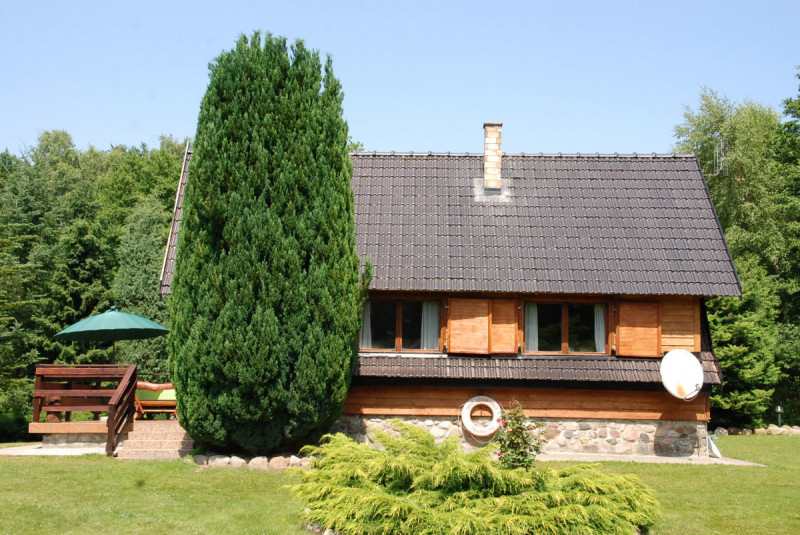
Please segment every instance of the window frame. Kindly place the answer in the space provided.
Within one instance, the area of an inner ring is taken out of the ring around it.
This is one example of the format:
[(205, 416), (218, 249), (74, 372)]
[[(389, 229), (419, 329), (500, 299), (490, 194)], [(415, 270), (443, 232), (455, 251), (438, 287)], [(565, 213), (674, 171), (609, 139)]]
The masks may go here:
[[(361, 330), (359, 329), (357, 340), (359, 352), (386, 352), (409, 353), (443, 353), (443, 317), (445, 313), (444, 298), (437, 296), (405, 296), (401, 297), (391, 296), (372, 296), (366, 301), (373, 302), (381, 301), (386, 302), (395, 302), (396, 309), (395, 318), (395, 344), (394, 348), (360, 348)], [(402, 322), (403, 324), (402, 312), (403, 304), (410, 302), (424, 302), (427, 301), (435, 301), (439, 303), (438, 345), (437, 349), (408, 349), (402, 348)], [(362, 319), (362, 329), (363, 327), (363, 317)]]
[[(565, 298), (542, 298), (532, 299), (526, 298), (521, 300), (519, 327), (521, 335), (521, 354), (526, 355), (601, 355), (606, 356), (611, 355), (612, 313), (612, 302), (606, 299), (578, 298), (573, 299)], [(569, 317), (568, 306), (573, 305), (596, 305), (598, 304), (605, 305), (605, 350), (601, 352), (569, 352)], [(527, 304), (561, 305), (561, 351), (526, 351), (525, 315)]]

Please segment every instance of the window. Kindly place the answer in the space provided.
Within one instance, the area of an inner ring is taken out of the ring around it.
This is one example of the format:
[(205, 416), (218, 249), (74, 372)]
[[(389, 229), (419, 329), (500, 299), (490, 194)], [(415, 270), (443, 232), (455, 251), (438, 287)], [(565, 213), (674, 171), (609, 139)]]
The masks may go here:
[(365, 303), (362, 315), (362, 326), (359, 342), (360, 349), (417, 350), (438, 351), (440, 324), (439, 317), (440, 301), (386, 301), (376, 300)]
[(572, 353), (606, 353), (606, 304), (570, 304), (526, 303), (524, 328), (525, 332), (525, 352)]

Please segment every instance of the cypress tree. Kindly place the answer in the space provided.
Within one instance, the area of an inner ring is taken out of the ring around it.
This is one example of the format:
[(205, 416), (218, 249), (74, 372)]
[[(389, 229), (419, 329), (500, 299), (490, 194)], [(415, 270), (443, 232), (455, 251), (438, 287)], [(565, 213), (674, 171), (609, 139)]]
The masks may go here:
[(242, 35), (234, 49), (219, 56), (210, 66), (210, 83), (201, 105), (179, 241), (170, 304), (170, 372), (178, 394), (178, 408), (182, 424), (197, 441), (213, 447), (263, 453), (316, 440), (341, 411), (357, 356), (356, 341), (363, 292), (359, 284), (351, 184), (352, 167), (347, 152), (347, 126), (342, 117), (342, 92), (329, 57), (323, 68), (318, 52), (307, 49), (301, 40), (287, 49), (286, 39), (255, 34), (249, 39)]

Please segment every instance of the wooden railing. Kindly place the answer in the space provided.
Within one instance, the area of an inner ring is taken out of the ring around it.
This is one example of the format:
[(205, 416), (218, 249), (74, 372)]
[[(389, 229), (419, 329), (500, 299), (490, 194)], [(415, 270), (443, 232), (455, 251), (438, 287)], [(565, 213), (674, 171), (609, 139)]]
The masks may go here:
[(137, 380), (137, 367), (133, 365), (38, 365), (36, 369), (33, 404), (33, 422), (31, 426), (31, 433), (39, 421), (41, 413), (45, 413), (47, 423), (56, 425), (63, 422), (71, 422), (72, 412), (92, 412), (96, 421), (100, 418), (100, 413), (107, 412), (107, 431), (106, 454), (111, 456), (118, 445), (121, 435), (133, 422), (135, 411), (135, 392)]
[(106, 447), (107, 456), (111, 456), (119, 442), (122, 431), (128, 424), (133, 422), (135, 413), (135, 394), (137, 382), (137, 367), (131, 364), (123, 377), (114, 395), (109, 402), (108, 409), (108, 435)]

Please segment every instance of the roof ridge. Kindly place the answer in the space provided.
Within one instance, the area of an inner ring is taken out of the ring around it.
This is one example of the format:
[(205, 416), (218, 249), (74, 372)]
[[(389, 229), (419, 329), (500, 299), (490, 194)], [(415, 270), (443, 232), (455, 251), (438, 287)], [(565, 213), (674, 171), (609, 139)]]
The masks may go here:
[[(575, 159), (582, 158), (611, 159), (617, 158), (632, 159), (647, 158), (651, 159), (682, 158), (695, 158), (694, 153), (678, 153), (674, 152), (668, 153), (639, 153), (635, 152), (631, 153), (559, 153), (523, 153), (504, 153), (503, 157), (526, 157), (549, 158), (571, 158)], [(389, 156), (412, 157), (484, 157), (483, 153), (472, 153), (434, 152), (430, 151), (426, 152), (402, 152), (392, 151), (388, 152), (376, 151), (359, 151), (357, 152), (349, 152), (350, 156), (363, 156), (378, 157)]]

